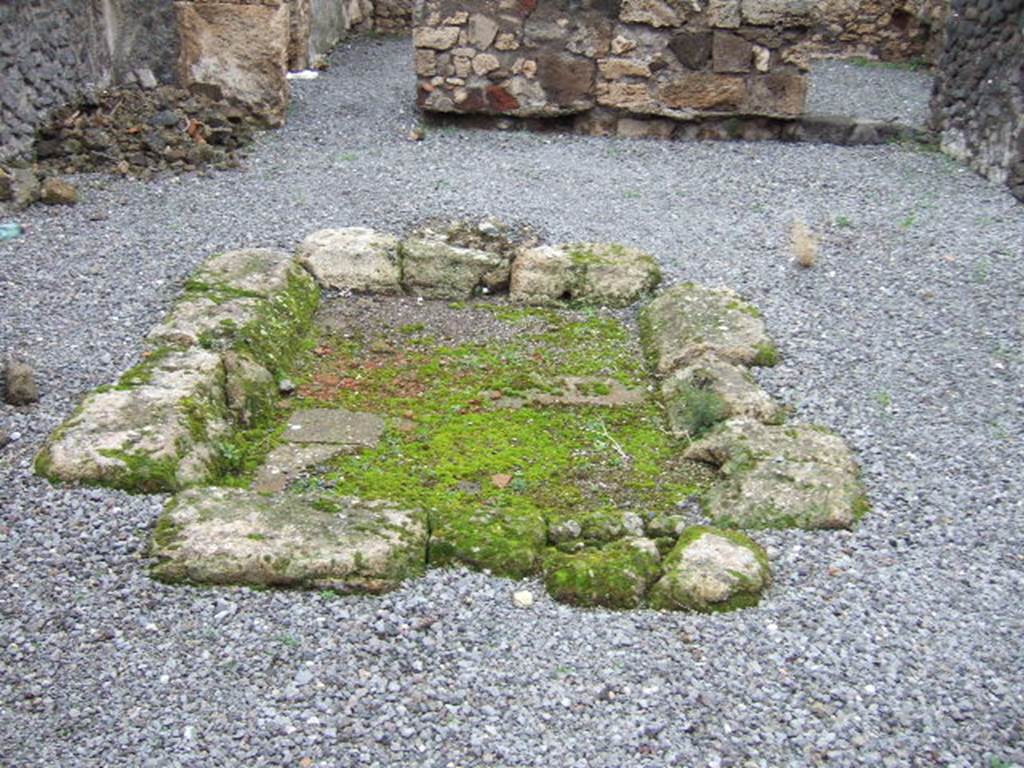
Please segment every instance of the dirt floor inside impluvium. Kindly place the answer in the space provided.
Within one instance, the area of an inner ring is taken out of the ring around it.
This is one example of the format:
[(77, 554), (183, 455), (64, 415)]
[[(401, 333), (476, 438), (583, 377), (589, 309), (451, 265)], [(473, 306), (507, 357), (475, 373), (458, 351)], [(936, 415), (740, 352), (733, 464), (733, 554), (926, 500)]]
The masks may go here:
[[(669, 436), (630, 313), (524, 308), (494, 300), (448, 303), (399, 298), (349, 296), (324, 301), (303, 362), (295, 371), (296, 394), (281, 401), (279, 416), (271, 426), (245, 433), (237, 443), (237, 474), (228, 482), (245, 485), (280, 438), (290, 414), (302, 409), (334, 407), (384, 416), (388, 425), (378, 447), (336, 458), (306, 471), (286, 491), (390, 500), (428, 513), (431, 536), (428, 558), (430, 565), (462, 564), (510, 577), (552, 572), (552, 564), (575, 554), (587, 574), (602, 570), (602, 553), (607, 551), (608, 569), (615, 572), (615, 541), (659, 528), (669, 533), (655, 540), (664, 552), (674, 544), (672, 530), (679, 515), (698, 523), (693, 501), (714, 479), (707, 466), (681, 459), (679, 443)], [(575, 568), (572, 577), (548, 588), (569, 602), (616, 604), (615, 594), (594, 595)]]

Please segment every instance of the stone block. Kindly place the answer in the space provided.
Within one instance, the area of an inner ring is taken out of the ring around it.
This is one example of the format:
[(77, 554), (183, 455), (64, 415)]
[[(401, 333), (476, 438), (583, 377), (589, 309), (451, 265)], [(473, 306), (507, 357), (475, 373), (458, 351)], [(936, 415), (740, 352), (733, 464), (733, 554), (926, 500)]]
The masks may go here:
[(177, 7), (180, 43), (179, 76), (183, 85), (226, 98), (244, 106), (271, 127), (283, 124), (289, 93), (286, 76), (289, 58), (290, 25), (288, 5), (255, 5), (251, 4), (178, 2)]
[(444, 27), (417, 27), (413, 33), (413, 43), (416, 48), (427, 48), (442, 51), (450, 49), (455, 46), (459, 39), (460, 28), (452, 26)]
[(282, 586), (378, 593), (394, 588), (403, 579), (423, 572), (426, 559), (427, 529), (424, 514), (385, 502), (327, 497), (315, 498), (278, 494), (267, 496), (251, 491), (226, 488), (198, 488), (180, 494), (170, 501), (159, 519), (153, 537), (152, 555), (158, 560), (151, 573), (163, 581), (221, 585)]
[(703, 73), (685, 73), (676, 76), (662, 84), (659, 90), (659, 98), (667, 106), (672, 108), (708, 111), (732, 111), (741, 106), (746, 98), (746, 86), (742, 78), (730, 75)]
[(701, 70), (705, 68), (711, 57), (712, 49), (712, 35), (708, 32), (699, 32), (686, 31), (675, 34), (667, 45), (669, 49), (683, 66), (691, 70)]
[(775, 115), (791, 117), (803, 114), (805, 110), (808, 88), (807, 77), (796, 72), (779, 72), (752, 77), (748, 82), (748, 98), (746, 106), (747, 110), (754, 114)]
[(591, 102), (593, 98), (596, 64), (590, 59), (569, 54), (547, 53), (537, 57), (537, 79), (552, 101), (560, 105), (571, 105), (583, 102)]
[(598, 69), (601, 76), (609, 80), (617, 80), (627, 77), (637, 77), (646, 78), (651, 76), (651, 69), (647, 63), (639, 59), (619, 58), (598, 59)]
[(396, 237), (364, 228), (321, 229), (308, 236), (298, 248), (298, 259), (311, 273), (321, 286), (334, 289), (383, 293), (400, 293), (401, 265), (399, 250), (399, 241)]
[(742, 37), (728, 32), (716, 31), (713, 36), (713, 68), (715, 72), (724, 73), (745, 73), (751, 70), (753, 55), (753, 45)]

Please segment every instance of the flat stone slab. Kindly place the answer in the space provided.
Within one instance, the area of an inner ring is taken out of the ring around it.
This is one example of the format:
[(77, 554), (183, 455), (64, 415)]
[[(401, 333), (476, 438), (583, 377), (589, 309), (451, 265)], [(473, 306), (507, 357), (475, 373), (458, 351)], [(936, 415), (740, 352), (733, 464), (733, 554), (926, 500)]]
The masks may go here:
[(526, 304), (551, 305), (567, 300), (586, 304), (624, 307), (633, 303), (657, 286), (661, 279), (660, 267), (654, 257), (637, 249), (613, 243), (577, 243), (570, 244), (539, 246), (522, 251), (513, 263), (509, 295), (513, 301)]
[(287, 444), (276, 447), (267, 458), (264, 464), (257, 473), (252, 485), (253, 490), (260, 493), (274, 493), (282, 491), (305, 469), (325, 462), (343, 453), (359, 449), (355, 446), (312, 443), (308, 444)]
[(273, 249), (244, 249), (221, 253), (210, 258), (193, 275), (189, 283), (228, 290), (265, 298), (270, 298), (287, 290), (289, 282), (293, 275), (302, 272), (302, 268), (294, 261), (289, 253)]
[(219, 301), (203, 296), (195, 296), (179, 301), (164, 320), (152, 329), (146, 338), (147, 344), (154, 347), (165, 346), (188, 347), (208, 343), (215, 340), (230, 340), (237, 330), (254, 321), (263, 303), (263, 299), (252, 297), (240, 297), (225, 301)]
[(543, 405), (591, 406), (610, 407), (637, 405), (644, 402), (646, 394), (643, 389), (627, 387), (617, 380), (593, 377), (563, 377), (561, 381), (566, 391), (560, 394), (544, 393), (529, 397), (531, 402)]
[(727, 421), (687, 449), (684, 457), (709, 463), (721, 469), (724, 479), (705, 494), (703, 501), (706, 513), (720, 526), (731, 528), (766, 528), (849, 529), (867, 511), (868, 503), (853, 456), (843, 440), (824, 428), (804, 425), (768, 426), (749, 419), (740, 418)]
[(494, 293), (505, 288), (509, 284), (510, 268), (510, 257), (498, 253), (453, 245), (440, 237), (429, 235), (407, 238), (401, 245), (402, 261), (402, 283), (405, 290), (414, 295), (437, 299), (467, 299), (479, 292)]
[(653, 607), (668, 610), (722, 611), (757, 605), (762, 592), (772, 583), (771, 571), (766, 553), (755, 541), (735, 531), (722, 531), (707, 527), (695, 526), (684, 531), (675, 546), (666, 557), (663, 566), (664, 574), (651, 589), (650, 602)]
[(386, 425), (383, 418), (374, 414), (352, 412), (342, 409), (307, 409), (294, 412), (290, 417), (281, 439), (291, 443), (314, 443), (372, 448), (378, 444)]
[(215, 471), (216, 453), (212, 443), (230, 430), (225, 417), (224, 371), (221, 356), (198, 348), (182, 352), (173, 352), (147, 362), (128, 373), (120, 386), (88, 394), (77, 412), (53, 435), (36, 460), (37, 471), (49, 479), (82, 483), (97, 483), (144, 492), (172, 491), (208, 480)]
[(163, 581), (205, 584), (299, 587), (378, 593), (392, 589), (407, 577), (422, 574), (426, 560), (427, 526), (422, 513), (397, 508), (388, 502), (338, 498), (322, 499), (279, 494), (269, 496), (238, 489), (212, 487), (191, 489), (177, 495), (167, 505), (154, 530), (151, 553), (157, 560), (151, 573)]
[(777, 354), (775, 347), (767, 333), (759, 311), (730, 289), (715, 289), (687, 283), (675, 286), (663, 292), (644, 309), (641, 318), (645, 344), (659, 374), (665, 374), (704, 355), (711, 354), (726, 362), (748, 366), (774, 364)]
[(298, 248), (298, 258), (324, 288), (392, 294), (401, 293), (401, 259), (399, 251), (400, 240), (396, 237), (365, 228), (322, 229), (309, 235)]

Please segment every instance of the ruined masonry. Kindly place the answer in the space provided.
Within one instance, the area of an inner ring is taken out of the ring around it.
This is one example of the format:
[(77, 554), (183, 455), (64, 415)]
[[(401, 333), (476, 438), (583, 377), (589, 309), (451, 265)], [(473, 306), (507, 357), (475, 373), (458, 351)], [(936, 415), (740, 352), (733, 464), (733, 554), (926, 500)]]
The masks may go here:
[(737, 115), (792, 119), (803, 114), (808, 90), (806, 72), (812, 56), (838, 52), (850, 55), (857, 47), (897, 57), (923, 53), (932, 23), (939, 27), (945, 11), (941, 3), (873, 3), (871, 8), (854, 8), (839, 2), (712, 0), (705, 2), (662, 0), (587, 1), (580, 3), (504, 0), (500, 2), (428, 0), (417, 6), (414, 35), (420, 106), (429, 112), (504, 115), (527, 118), (577, 115), (592, 132), (661, 136), (673, 133), (673, 122)]
[[(454, 561), (471, 565), (443, 525), (430, 532), (424, 510), (321, 493), (314, 486), (292, 487), (294, 479), (310, 466), (377, 446), (393, 422), (371, 413), (302, 408), (292, 412), (275, 447), (249, 488), (232, 487), (230, 437), (268, 422), (299, 343), (310, 331), (322, 291), (403, 293), (462, 301), (508, 292), (511, 302), (534, 306), (629, 306), (652, 292), (661, 278), (654, 258), (627, 246), (608, 244), (543, 245), (490, 221), (475, 225), (432, 226), (401, 238), (365, 229), (322, 230), (309, 236), (294, 255), (258, 248), (215, 255), (194, 274), (170, 314), (147, 337), (145, 359), (113, 385), (90, 393), (73, 416), (53, 434), (36, 460), (37, 472), (55, 481), (108, 485), (135, 492), (174, 492), (153, 533), (154, 576), (170, 582), (319, 588), (377, 593), (423, 571), (431, 552), (450, 552)], [(712, 611), (754, 606), (772, 579), (767, 555), (741, 530), (764, 528), (851, 528), (868, 507), (855, 462), (842, 440), (821, 427), (785, 424), (786, 409), (772, 401), (748, 372), (751, 366), (775, 364), (777, 353), (757, 310), (730, 290), (683, 284), (663, 291), (641, 311), (642, 340), (682, 459), (716, 467), (718, 477), (702, 501), (709, 527), (671, 516), (647, 520), (628, 513), (612, 538), (596, 549), (584, 548), (573, 520), (537, 534), (550, 545), (541, 569), (551, 594), (574, 604)], [(544, 395), (534, 405), (628, 407), (643, 400), (643, 392), (614, 385), (595, 394), (579, 379), (564, 396)]]

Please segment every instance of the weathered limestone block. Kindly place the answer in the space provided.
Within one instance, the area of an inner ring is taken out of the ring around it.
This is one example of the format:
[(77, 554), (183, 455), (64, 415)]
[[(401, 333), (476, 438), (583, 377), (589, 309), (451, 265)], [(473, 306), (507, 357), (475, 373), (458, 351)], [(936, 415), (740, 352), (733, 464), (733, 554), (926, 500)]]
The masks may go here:
[(210, 257), (190, 278), (189, 284), (201, 284), (216, 290), (222, 290), (269, 298), (287, 289), (289, 280), (297, 272), (289, 254), (269, 248), (249, 248), (236, 251), (226, 251)]
[(707, 22), (712, 28), (733, 29), (738, 28), (741, 24), (741, 13), (740, 0), (709, 0), (707, 6)]
[(445, 27), (417, 27), (413, 32), (413, 43), (416, 48), (443, 51), (450, 49), (455, 46), (459, 39), (460, 28), (456, 26), (447, 26)]
[(655, 27), (680, 27), (686, 19), (695, 10), (691, 4), (677, 0), (622, 0), (619, 17), (623, 22), (649, 25)]
[(598, 59), (598, 68), (601, 76), (610, 80), (615, 80), (627, 77), (641, 77), (646, 78), (651, 76), (651, 69), (647, 62), (637, 59), (619, 58)]
[(596, 86), (597, 103), (603, 106), (612, 107), (637, 112), (647, 112), (651, 110), (654, 104), (648, 85), (644, 83), (616, 82), (598, 82)]
[(761, 26), (810, 26), (816, 3), (812, 0), (742, 0), (741, 9), (743, 21), (749, 24)]
[(396, 237), (364, 228), (322, 229), (308, 236), (298, 248), (298, 259), (313, 275), (319, 284), (326, 288), (392, 294), (401, 293), (401, 273), (400, 242)]
[(257, 363), (247, 354), (228, 350), (222, 354), (222, 361), (225, 372), (225, 403), (234, 423), (243, 428), (249, 428), (265, 422), (274, 411), (277, 403), (278, 387), (274, 376), (265, 368)]
[(251, 491), (223, 488), (206, 488), (184, 491), (171, 500), (157, 522), (150, 551), (158, 560), (151, 573), (161, 581), (224, 585), (281, 586), (377, 593), (393, 589), (405, 578), (423, 573), (428, 532), (422, 513), (398, 509), (390, 503), (328, 497), (313, 499), (281, 494), (266, 496)]
[(171, 491), (206, 481), (215, 475), (216, 452), (211, 444), (230, 430), (225, 412), (224, 373), (220, 355), (196, 348), (181, 352), (168, 352), (152, 357), (127, 373), (117, 387), (88, 394), (77, 412), (52, 436), (36, 459), (36, 472), (52, 480), (105, 485), (143, 492)]
[(725, 477), (704, 496), (703, 503), (707, 514), (720, 526), (733, 528), (788, 528), (823, 529), (850, 528), (865, 514), (869, 506), (854, 457), (842, 439), (825, 429), (814, 426), (769, 426), (744, 417), (725, 422), (685, 451), (685, 458), (706, 462), (720, 468)]
[(538, 247), (524, 250), (513, 263), (510, 293), (512, 300), (529, 304), (550, 304), (565, 300), (588, 304), (618, 307), (628, 306), (656, 287), (661, 278), (660, 268), (652, 256), (636, 249), (617, 244), (581, 243)]
[(289, 98), (289, 91), (286, 76), (289, 58), (290, 22), (289, 6), (285, 4), (257, 4), (176, 2), (180, 41), (179, 78), (184, 85), (232, 100), (245, 106), (271, 126), (282, 125)]
[(546, 588), (553, 597), (561, 602), (584, 606), (598, 606), (620, 609), (636, 608), (641, 604), (650, 586), (661, 575), (659, 550), (652, 540), (643, 538), (626, 538), (601, 547), (574, 554), (554, 552), (547, 558), (544, 567)]
[(730, 289), (713, 289), (689, 283), (675, 286), (663, 292), (646, 307), (640, 317), (645, 346), (659, 373), (665, 374), (704, 355), (713, 354), (723, 361), (743, 365), (773, 365), (777, 359), (777, 351), (766, 331), (758, 310)]
[(747, 104), (747, 112), (754, 114), (789, 116), (798, 116), (804, 113), (808, 89), (807, 77), (796, 72), (773, 72), (768, 74), (758, 75), (749, 80), (749, 94)]
[(425, 298), (448, 299), (466, 299), (481, 291), (492, 293), (502, 290), (509, 285), (510, 263), (509, 257), (496, 253), (451, 245), (439, 236), (416, 236), (405, 240), (401, 245), (402, 263), (402, 284), (406, 291)]
[(779, 423), (785, 419), (785, 410), (759, 386), (747, 368), (729, 363), (711, 354), (698, 357), (688, 365), (675, 371), (662, 382), (661, 392), (670, 429), (675, 436), (694, 438), (721, 421), (738, 416), (745, 416), (766, 423)]
[(221, 340), (233, 340), (238, 329), (254, 321), (264, 300), (254, 297), (243, 297), (222, 301), (201, 294), (189, 296), (179, 301), (161, 323), (154, 327), (146, 337), (147, 345), (154, 347), (166, 346), (185, 347), (215, 343)]
[(771, 583), (771, 571), (767, 556), (763, 548), (751, 539), (734, 531), (727, 531), (701, 526), (696, 526), (685, 530), (672, 550), (666, 557), (663, 566), (664, 576), (651, 588), (650, 601), (652, 607), (668, 610), (689, 610), (705, 612), (719, 612), (757, 605), (762, 593)]
[(312, 31), (311, 0), (287, 0), (289, 11), (288, 69), (295, 71), (303, 70), (309, 67), (310, 61), (310, 42)]
[(734, 111), (743, 104), (746, 97), (746, 86), (743, 78), (729, 74), (696, 73), (681, 73), (663, 82), (658, 91), (659, 100), (669, 108), (709, 111)]
[(222, 253), (211, 258), (195, 272), (186, 284), (186, 293), (165, 320), (151, 332), (147, 340), (153, 347), (167, 346), (186, 347), (197, 344), (216, 350), (244, 350), (257, 363), (275, 374), (282, 372), (294, 355), (296, 342), (308, 326), (319, 303), (319, 290), (313, 278), (286, 252), (269, 249), (248, 249)]

